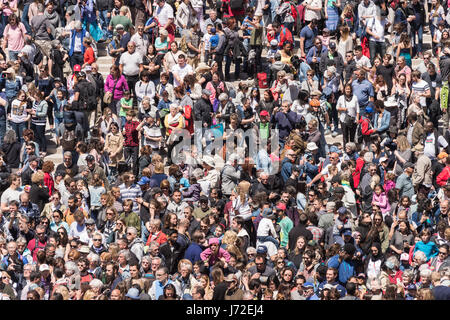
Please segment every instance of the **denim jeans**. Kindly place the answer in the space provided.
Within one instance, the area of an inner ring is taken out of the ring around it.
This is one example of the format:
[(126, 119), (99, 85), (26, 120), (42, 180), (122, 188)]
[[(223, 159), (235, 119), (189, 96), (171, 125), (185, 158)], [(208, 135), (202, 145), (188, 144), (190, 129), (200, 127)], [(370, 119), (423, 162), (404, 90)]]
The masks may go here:
[(370, 58), (372, 65), (373, 63), (377, 53), (382, 57), (385, 55), (386, 51), (386, 46), (385, 42), (372, 41), (372, 39), (369, 43)]
[(12, 121), (8, 122), (10, 123), (11, 129), (15, 131), (17, 137), (20, 141), (20, 143), (23, 143), (24, 141), (22, 135), (23, 130), (27, 129), (26, 128), (26, 122), (18, 123), (16, 123)]
[(149, 234), (149, 232), (145, 226), (144, 222), (141, 219), (141, 238), (144, 243), (145, 244), (148, 238)]
[(6, 115), (2, 115), (4, 116), (0, 116), (0, 145), (3, 144), (3, 139), (5, 135), (6, 131)]
[(31, 3), (27, 3), (29, 4), (25, 4), (23, 10), (21, 18), (21, 21), (24, 25), (27, 31), (27, 33), (31, 34), (32, 32), (32, 30), (28, 20), (28, 13), (29, 7)]
[[(227, 55), (225, 57), (225, 77), (227, 80), (230, 76), (230, 72), (231, 64), (233, 62), (233, 58)], [(239, 79), (240, 71), (240, 64), (237, 60), (235, 63), (235, 79), (237, 80)]]
[(8, 54), (9, 56), (9, 60), (14, 61), (16, 61), (18, 59), (18, 55), (20, 51), (15, 51), (9, 50)]
[(107, 17), (108, 11), (109, 10), (101, 10), (103, 11), (99, 11), (99, 16), (100, 24), (102, 29), (106, 34), (108, 39), (112, 37), (112, 35), (108, 29), (110, 18)]
[(63, 122), (63, 118), (60, 118), (54, 117), (54, 122), (55, 132), (57, 137), (61, 137), (61, 132), (60, 127)]
[(271, 242), (277, 247), (279, 246), (279, 242), (274, 238), (271, 236), (258, 236), (257, 239), (261, 243), (270, 241)]
[[(423, 25), (422, 25), (416, 30), (412, 31), (412, 38), (413, 52), (415, 55), (419, 53), (422, 53), (423, 37)], [(417, 33), (418, 40), (416, 43), (416, 35)]]

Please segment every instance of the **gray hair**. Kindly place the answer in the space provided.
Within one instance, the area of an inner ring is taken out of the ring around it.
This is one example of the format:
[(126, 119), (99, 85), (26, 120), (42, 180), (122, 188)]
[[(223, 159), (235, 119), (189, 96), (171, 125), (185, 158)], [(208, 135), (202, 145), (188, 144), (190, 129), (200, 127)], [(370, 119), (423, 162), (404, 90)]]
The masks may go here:
[(345, 146), (349, 148), (351, 151), (355, 151), (357, 148), (355, 143), (353, 142), (348, 142)]
[(69, 261), (65, 263), (65, 268), (66, 270), (70, 270), (74, 272), (72, 273), (78, 274), (79, 272), (79, 270), (75, 262), (71, 261)]
[(70, 151), (66, 151), (66, 153), (65, 151), (63, 155), (69, 157), (69, 155), (72, 159), (72, 153)]
[(135, 227), (131, 226), (127, 228), (127, 232), (134, 233), (132, 234), (137, 235), (137, 229)]
[(430, 277), (432, 273), (432, 271), (428, 268), (424, 268), (424, 269), (420, 271), (420, 276), (423, 277)]
[(123, 249), (119, 251), (119, 255), (122, 255), (120, 254), (124, 255), (125, 258), (127, 262), (130, 260), (131, 256), (130, 251), (127, 249)]
[(103, 286), (103, 282), (101, 280), (97, 279), (94, 279), (90, 281), (89, 285), (92, 287), (101, 289)]
[(416, 251), (414, 255), (414, 258), (419, 260), (423, 263), (426, 262), (427, 259), (425, 253), (421, 251)]
[(97, 266), (100, 264), (100, 256), (97, 254), (92, 252), (87, 255), (87, 259), (92, 262)]
[(17, 136), (14, 130), (8, 130), (5, 134), (4, 139), (4, 143), (7, 144), (12, 144), (17, 141)]
[(385, 261), (389, 261), (396, 267), (394, 268), (398, 268), (400, 265), (400, 263), (397, 257), (395, 256), (391, 256)]
[(80, 20), (76, 20), (78, 21), (75, 21), (74, 26), (75, 29), (81, 29), (82, 27), (82, 22)]

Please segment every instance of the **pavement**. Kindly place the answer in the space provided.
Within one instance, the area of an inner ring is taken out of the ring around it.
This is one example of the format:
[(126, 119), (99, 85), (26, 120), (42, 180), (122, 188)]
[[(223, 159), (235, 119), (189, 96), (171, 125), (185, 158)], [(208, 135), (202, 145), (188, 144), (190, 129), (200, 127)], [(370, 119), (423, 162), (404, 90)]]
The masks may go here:
[[(46, 161), (50, 161), (54, 162), (55, 166), (63, 162), (62, 147), (56, 147), (55, 136), (53, 133), (52, 135), (48, 129), (46, 135), (48, 144), (47, 151), (47, 156), (43, 159)], [(99, 49), (97, 63), (99, 67), (99, 71), (105, 78), (109, 73), (110, 68), (112, 64), (112, 58), (106, 54), (106, 50), (104, 50), (104, 45), (99, 45)], [(342, 142), (342, 135), (340, 134), (333, 138), (331, 134), (329, 134), (324, 137), (329, 145), (338, 142)], [(428, 32), (424, 34), (424, 50), (430, 49), (431, 37)], [(417, 67), (422, 61), (422, 59), (413, 59), (413, 68)], [(232, 83), (237, 89), (237, 86), (240, 81), (233, 81)], [(297, 42), (296, 43), (295, 47), (299, 48), (298, 42), (298, 38), (293, 39)], [(437, 65), (437, 60), (433, 57), (432, 61)], [(249, 80), (248, 83), (253, 85), (253, 80)], [(231, 72), (234, 72), (234, 66), (233, 64)], [(92, 117), (91, 127), (94, 125)], [(263, 50), (263, 57), (265, 53)], [(178, 38), (177, 41), (181, 41)], [(49, 128), (49, 125), (46, 126)]]

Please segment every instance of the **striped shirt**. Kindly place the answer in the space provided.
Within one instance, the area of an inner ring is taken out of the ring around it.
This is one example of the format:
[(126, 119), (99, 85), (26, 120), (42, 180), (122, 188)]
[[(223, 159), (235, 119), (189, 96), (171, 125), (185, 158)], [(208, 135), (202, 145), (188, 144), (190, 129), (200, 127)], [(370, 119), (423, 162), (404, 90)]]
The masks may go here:
[(47, 117), (47, 112), (48, 106), (47, 102), (44, 100), (40, 102), (38, 104), (36, 100), (33, 104), (32, 110), (36, 111), (36, 115), (33, 115), (31, 119), (32, 124), (40, 126), (44, 126), (46, 125)]
[[(430, 86), (429, 85), (426, 81), (419, 79), (419, 81), (415, 82), (412, 83), (412, 94), (416, 94), (421, 95), (419, 94), (424, 93), (428, 90), (430, 90)], [(422, 107), (426, 107), (426, 98), (422, 96), (420, 98), (420, 103)]]
[(132, 211), (137, 213), (139, 209), (136, 200), (136, 198), (142, 197), (142, 192), (140, 187), (136, 184), (134, 184), (127, 188), (125, 184), (122, 184), (119, 186), (122, 200), (130, 199), (133, 200), (133, 207)]

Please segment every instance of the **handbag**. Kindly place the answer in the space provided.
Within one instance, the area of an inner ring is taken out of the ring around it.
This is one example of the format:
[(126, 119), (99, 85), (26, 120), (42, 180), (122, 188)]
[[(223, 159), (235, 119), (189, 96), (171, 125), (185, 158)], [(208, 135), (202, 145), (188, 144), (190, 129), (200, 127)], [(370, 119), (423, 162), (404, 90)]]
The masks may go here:
[[(344, 120), (344, 124), (347, 126), (353, 126), (353, 125), (355, 122), (355, 117), (351, 117), (348, 113), (348, 109), (345, 114)], [(345, 96), (344, 98), (344, 104), (346, 109), (347, 109)]]
[(109, 105), (112, 102), (116, 86), (119, 80), (119, 78), (114, 84), (112, 92), (107, 91), (104, 95), (103, 100), (104, 103)]

